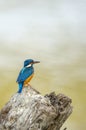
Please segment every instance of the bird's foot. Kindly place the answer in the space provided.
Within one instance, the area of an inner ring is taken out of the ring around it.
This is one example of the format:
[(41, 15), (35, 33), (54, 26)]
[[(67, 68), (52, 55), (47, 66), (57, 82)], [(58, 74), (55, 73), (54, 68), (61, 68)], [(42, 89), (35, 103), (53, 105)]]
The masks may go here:
[(23, 85), (25, 86), (23, 87), (30, 87), (32, 86), (28, 83)]
[(28, 82), (28, 86), (31, 88), (32, 88), (30, 84)]
[(24, 87), (28, 87), (28, 84), (24, 84)]

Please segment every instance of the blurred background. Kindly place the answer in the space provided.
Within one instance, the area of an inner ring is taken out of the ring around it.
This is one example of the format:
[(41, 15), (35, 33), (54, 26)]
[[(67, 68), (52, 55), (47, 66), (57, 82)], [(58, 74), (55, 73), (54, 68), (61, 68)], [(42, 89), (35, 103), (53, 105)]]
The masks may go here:
[(72, 104), (74, 108), (72, 114), (65, 123), (62, 129), (66, 127), (70, 130), (86, 130), (86, 115), (85, 117), (86, 109), (86, 1), (84, 0), (31, 0), (0, 0), (0, 110), (15, 92), (17, 92), (18, 88), (16, 81), (18, 74), (23, 65), (23, 61), (28, 58), (30, 58), (41, 61), (41, 63), (34, 66), (35, 68), (35, 73), (34, 77), (31, 81), (31, 85), (36, 89), (42, 93), (43, 95), (50, 92), (54, 91), (58, 94), (59, 93), (63, 93), (71, 98), (73, 102)]

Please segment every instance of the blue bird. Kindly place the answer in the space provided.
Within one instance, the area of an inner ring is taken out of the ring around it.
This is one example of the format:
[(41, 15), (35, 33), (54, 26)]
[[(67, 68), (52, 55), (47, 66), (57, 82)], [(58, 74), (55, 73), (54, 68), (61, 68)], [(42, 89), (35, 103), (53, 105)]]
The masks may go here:
[(24, 65), (20, 72), (16, 81), (19, 85), (19, 88), (18, 93), (21, 93), (22, 92), (23, 84), (25, 87), (28, 83), (28, 81), (29, 83), (32, 78), (34, 73), (34, 71), (33, 64), (37, 63), (41, 63), (39, 61), (35, 61), (31, 59), (28, 59), (24, 61)]

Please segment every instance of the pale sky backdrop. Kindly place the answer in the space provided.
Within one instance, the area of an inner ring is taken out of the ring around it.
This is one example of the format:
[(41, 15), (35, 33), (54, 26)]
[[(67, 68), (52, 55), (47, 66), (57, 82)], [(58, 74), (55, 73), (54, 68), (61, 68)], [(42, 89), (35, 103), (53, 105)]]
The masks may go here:
[(25, 40), (27, 37), (27, 36), (32, 39), (32, 35), (30, 34), (37, 34), (35, 35), (36, 41), (39, 36), (39, 34), (45, 36), (45, 32), (48, 36), (50, 34), (52, 35), (54, 32), (54, 38), (59, 38), (61, 31), (63, 32), (63, 36), (65, 32), (66, 33), (65, 35), (70, 36), (72, 35), (73, 40), (75, 37), (77, 41), (85, 43), (86, 25), (86, 13), (85, 15), (86, 9), (86, 1), (84, 0), (46, 0), (40, 1), (42, 0), (32, 0), (34, 1), (28, 0), (0, 0), (0, 36), (2, 39), (3, 40), (16, 42), (15, 41), (21, 40)]
[[(18, 49), (18, 52), (22, 52), (22, 48), (23, 48), (23, 52), (28, 50), (27, 49), (28, 45), (30, 47), (29, 51), (34, 51), (34, 49), (35, 49), (43, 53), (44, 53), (44, 50), (47, 51), (51, 50), (54, 45), (57, 45), (57, 49), (61, 44), (65, 43), (72, 44), (72, 46), (76, 44), (78, 44), (78, 48), (82, 46), (83, 49), (86, 43), (86, 35), (85, 37), (86, 31), (86, 1), (84, 0), (42, 0), (44, 1), (38, 0), (0, 0), (0, 38), (1, 50), (2, 50), (8, 47), (9, 49), (12, 47), (11, 51), (14, 48)], [(4, 54), (4, 50), (1, 54), (1, 59), (3, 59)], [(77, 46), (74, 46), (75, 49), (77, 49)], [(0, 63), (1, 64), (3, 65), (5, 63)]]

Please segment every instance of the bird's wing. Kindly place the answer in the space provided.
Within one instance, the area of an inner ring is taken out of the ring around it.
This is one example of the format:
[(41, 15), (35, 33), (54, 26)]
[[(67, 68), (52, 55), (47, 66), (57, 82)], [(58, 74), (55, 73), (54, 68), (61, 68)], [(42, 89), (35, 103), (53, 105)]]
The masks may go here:
[(18, 82), (19, 83), (24, 81), (30, 76), (34, 73), (34, 69), (30, 67), (31, 68), (25, 68), (21, 70), (18, 77), (16, 82)]

